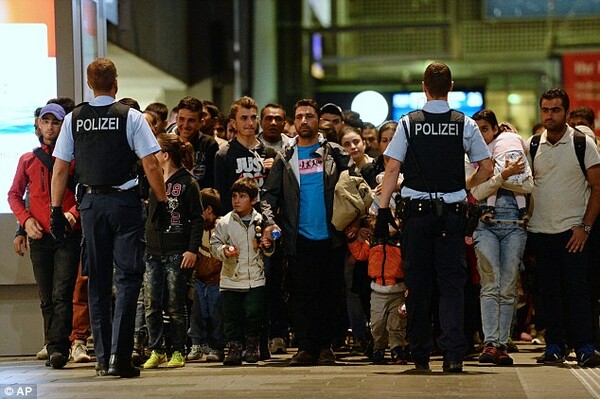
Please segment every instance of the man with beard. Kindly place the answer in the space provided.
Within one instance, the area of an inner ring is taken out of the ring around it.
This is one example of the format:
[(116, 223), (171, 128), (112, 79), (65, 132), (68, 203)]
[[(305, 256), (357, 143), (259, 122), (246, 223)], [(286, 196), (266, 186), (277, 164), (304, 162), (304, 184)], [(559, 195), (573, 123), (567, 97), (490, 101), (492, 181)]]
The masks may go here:
[[(529, 160), (534, 178), (533, 199), (534, 207), (528, 227), (530, 242), (536, 258), (538, 278), (542, 296), (540, 313), (546, 323), (546, 350), (537, 362), (546, 364), (563, 363), (569, 346), (575, 349), (579, 366), (594, 367), (600, 364), (600, 355), (594, 350), (590, 295), (588, 277), (588, 240), (595, 220), (600, 210), (600, 158), (593, 139), (577, 132), (566, 123), (570, 104), (568, 94), (562, 89), (552, 89), (542, 94), (540, 101), (542, 121), (546, 131), (530, 140), (530, 153)], [(583, 168), (578, 160), (578, 147), (584, 149)]]
[(290, 366), (302, 366), (335, 363), (335, 357), (331, 349), (332, 340), (335, 333), (335, 323), (338, 318), (338, 292), (343, 280), (343, 263), (344, 249), (339, 236), (331, 224), (333, 205), (333, 192), (341, 171), (347, 168), (348, 156), (339, 145), (327, 141), (318, 135), (319, 107), (313, 99), (305, 99), (297, 102), (294, 108), (294, 123), (298, 135), (292, 145), (278, 155), (265, 185), (262, 204), (265, 214), (271, 213), (278, 215), (282, 231), (283, 246), (288, 260), (288, 270), (291, 287), (292, 320), (298, 343), (298, 353), (291, 359)]

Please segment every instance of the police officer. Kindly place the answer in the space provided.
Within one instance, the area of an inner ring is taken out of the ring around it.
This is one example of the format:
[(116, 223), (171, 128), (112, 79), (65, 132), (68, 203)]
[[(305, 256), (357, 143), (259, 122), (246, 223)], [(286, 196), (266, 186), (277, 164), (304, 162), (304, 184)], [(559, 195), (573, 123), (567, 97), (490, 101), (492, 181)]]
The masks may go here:
[[(389, 158), (385, 171), (381, 199), (381, 208), (378, 215), (374, 234), (382, 238), (389, 234), (388, 225), (394, 222), (388, 203), (395, 188), (401, 165), (403, 169), (404, 181), (401, 191), (403, 216), (403, 237), (402, 254), (405, 279), (409, 292), (406, 303), (408, 315), (408, 334), (416, 369), (422, 371), (429, 371), (429, 360), (432, 347), (431, 336), (431, 303), (435, 283), (439, 292), (439, 314), (441, 334), (437, 341), (444, 357), (443, 372), (462, 372), (462, 361), (467, 348), (463, 330), (464, 308), (464, 286), (466, 282), (466, 271), (463, 227), (466, 195), (465, 189), (485, 181), (493, 173), (493, 164), (488, 150), (475, 122), (460, 112), (450, 109), (446, 98), (453, 85), (450, 68), (441, 62), (433, 62), (425, 69), (422, 85), (427, 101), (423, 109), (409, 113), (400, 119), (397, 130), (385, 153)], [(479, 166), (477, 172), (465, 183), (464, 153)]]
[[(58, 141), (53, 154), (56, 158), (51, 186), (52, 198), (51, 233), (57, 239), (62, 239), (68, 227), (60, 210), (67, 182), (69, 162), (74, 159), (76, 175), (84, 193), (79, 207), (84, 235), (83, 265), (89, 276), (89, 307), (97, 361), (96, 374), (129, 377), (139, 376), (139, 371), (131, 363), (136, 305), (144, 271), (144, 251), (143, 236), (145, 215), (137, 189), (136, 161), (139, 157), (151, 188), (161, 204), (152, 217), (157, 228), (164, 230), (168, 224), (165, 187), (161, 169), (154, 155), (160, 148), (143, 114), (115, 101), (118, 88), (116, 67), (110, 59), (98, 58), (87, 66), (87, 83), (94, 93), (94, 99), (77, 107), (73, 112), (65, 117), (61, 132), (63, 139)], [(116, 292), (114, 312), (110, 312), (113, 280), (113, 261)]]

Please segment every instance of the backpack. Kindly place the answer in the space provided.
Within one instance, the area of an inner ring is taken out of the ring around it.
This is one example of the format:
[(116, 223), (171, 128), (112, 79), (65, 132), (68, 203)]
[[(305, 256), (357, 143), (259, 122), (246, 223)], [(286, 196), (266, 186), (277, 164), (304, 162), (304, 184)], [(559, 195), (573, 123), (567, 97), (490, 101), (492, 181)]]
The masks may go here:
[[(587, 178), (587, 170), (585, 166), (584, 157), (585, 159), (586, 141), (585, 134), (578, 130), (574, 128), (575, 132), (573, 138), (574, 147), (577, 158), (581, 169), (584, 176)], [(533, 175), (534, 169), (534, 162), (537, 151), (538, 150), (541, 137), (541, 135), (536, 135), (538, 136), (533, 136), (530, 142), (530, 151), (531, 162), (530, 167)]]

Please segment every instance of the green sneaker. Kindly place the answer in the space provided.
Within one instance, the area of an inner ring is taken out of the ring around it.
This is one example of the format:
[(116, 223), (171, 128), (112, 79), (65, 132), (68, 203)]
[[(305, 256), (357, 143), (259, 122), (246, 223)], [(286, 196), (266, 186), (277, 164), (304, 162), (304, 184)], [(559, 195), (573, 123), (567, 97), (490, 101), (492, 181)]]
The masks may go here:
[(171, 358), (167, 364), (167, 367), (172, 368), (184, 367), (185, 365), (185, 359), (183, 355), (178, 351), (174, 351)]
[(151, 369), (158, 368), (159, 365), (163, 363), (167, 362), (167, 358), (166, 354), (157, 352), (156, 350), (153, 350), (151, 355), (149, 359), (144, 363), (143, 368), (146, 369)]

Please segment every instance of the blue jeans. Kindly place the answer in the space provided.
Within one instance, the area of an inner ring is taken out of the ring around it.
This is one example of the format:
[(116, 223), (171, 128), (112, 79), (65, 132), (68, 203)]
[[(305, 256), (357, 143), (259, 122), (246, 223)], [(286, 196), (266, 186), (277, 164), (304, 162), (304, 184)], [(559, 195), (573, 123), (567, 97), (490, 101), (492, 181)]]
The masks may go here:
[(192, 307), (192, 314), (190, 318), (190, 328), (188, 333), (194, 345), (208, 344), (211, 349), (223, 350), (224, 346), (223, 328), (222, 301), (219, 284), (206, 284), (201, 281), (197, 280), (194, 283), (195, 294), (194, 303)]
[(81, 232), (78, 231), (62, 242), (57, 242), (51, 235), (46, 233), (39, 240), (30, 240), (30, 253), (35, 279), (38, 286), (41, 303), (41, 307), (44, 324), (44, 332), (48, 347), (48, 353), (59, 352), (67, 356), (69, 352), (70, 344), (69, 337), (71, 333), (73, 313), (73, 293), (77, 276), (80, 253)]
[(161, 351), (165, 350), (165, 343), (163, 325), (163, 310), (171, 316), (171, 325), (169, 330), (173, 351), (179, 351), (183, 353), (186, 337), (185, 301), (187, 294), (187, 283), (191, 276), (193, 269), (181, 269), (182, 254), (175, 254), (166, 256), (159, 256), (147, 255), (146, 270), (144, 277), (144, 285), (146, 316), (146, 322), (148, 329), (150, 349)]
[[(516, 287), (519, 267), (525, 247), (527, 236), (526, 232), (522, 226), (510, 224), (496, 224), (488, 225), (480, 222), (473, 235), (479, 271), (481, 278), (481, 291), (480, 296), (481, 304), (482, 324), (485, 343), (490, 343), (506, 345), (510, 336), (511, 325), (516, 307), (517, 301)], [(518, 220), (518, 208), (514, 196), (505, 192), (503, 196), (500, 192), (495, 205), (495, 219)]]

